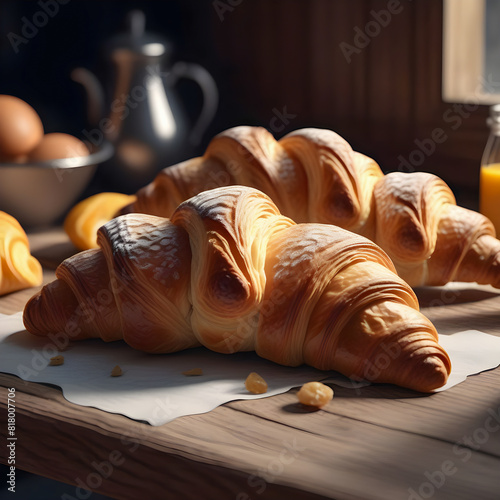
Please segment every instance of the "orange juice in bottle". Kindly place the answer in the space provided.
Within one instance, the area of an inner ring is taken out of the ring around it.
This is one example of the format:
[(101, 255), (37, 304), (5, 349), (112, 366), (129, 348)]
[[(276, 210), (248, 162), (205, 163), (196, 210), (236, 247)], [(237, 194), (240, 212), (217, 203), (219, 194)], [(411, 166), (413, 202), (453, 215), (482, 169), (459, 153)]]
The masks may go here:
[(496, 229), (497, 237), (500, 237), (500, 105), (498, 104), (490, 107), (490, 116), (488, 119), (488, 124), (490, 128), (490, 134), (483, 155), (481, 162), (480, 177), (480, 212), (492, 221)]

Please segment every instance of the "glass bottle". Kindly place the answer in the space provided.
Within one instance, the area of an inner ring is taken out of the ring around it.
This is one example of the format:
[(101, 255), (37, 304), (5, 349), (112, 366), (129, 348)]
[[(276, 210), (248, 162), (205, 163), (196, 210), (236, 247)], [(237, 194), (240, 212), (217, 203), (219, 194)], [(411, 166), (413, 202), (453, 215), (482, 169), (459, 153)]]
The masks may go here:
[(489, 137), (481, 160), (480, 177), (480, 212), (492, 221), (496, 229), (498, 238), (500, 235), (500, 103), (490, 107), (490, 114), (487, 123), (490, 129)]

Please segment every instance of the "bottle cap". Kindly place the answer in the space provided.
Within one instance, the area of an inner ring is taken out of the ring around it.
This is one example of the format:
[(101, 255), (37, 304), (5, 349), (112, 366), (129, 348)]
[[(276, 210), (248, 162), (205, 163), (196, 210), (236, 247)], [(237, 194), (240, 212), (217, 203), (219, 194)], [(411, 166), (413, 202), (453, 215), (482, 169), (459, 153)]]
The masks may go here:
[(496, 121), (500, 120), (500, 104), (496, 104), (491, 106), (489, 111), (490, 117)]
[(487, 122), (488, 126), (496, 131), (500, 128), (500, 104), (496, 104), (489, 107), (489, 117), (487, 118)]

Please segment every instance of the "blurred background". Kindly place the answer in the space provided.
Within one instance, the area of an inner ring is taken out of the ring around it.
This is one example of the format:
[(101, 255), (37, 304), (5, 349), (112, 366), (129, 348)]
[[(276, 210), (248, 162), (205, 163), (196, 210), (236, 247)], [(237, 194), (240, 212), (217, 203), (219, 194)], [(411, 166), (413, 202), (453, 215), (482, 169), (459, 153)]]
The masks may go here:
[[(241, 124), (259, 125), (267, 128), (278, 138), (295, 129), (303, 127), (325, 127), (337, 131), (357, 150), (373, 157), (385, 171), (414, 169), (433, 172), (449, 183), (462, 204), (473, 205), (477, 197), (480, 159), (488, 134), (486, 123), (488, 106), (472, 97), (461, 98), (463, 102), (446, 102), (443, 98), (445, 4), (440, 0), (272, 0), (218, 0), (110, 1), (90, 2), (81, 0), (45, 1), (2, 0), (0, 4), (0, 93), (16, 95), (30, 103), (40, 114), (47, 132), (63, 131), (80, 136), (87, 126), (87, 99), (82, 87), (69, 77), (75, 67), (86, 67), (100, 76), (103, 72), (102, 45), (122, 29), (128, 12), (139, 7), (146, 15), (146, 30), (162, 35), (171, 41), (173, 49), (168, 65), (180, 61), (197, 62), (213, 76), (219, 92), (217, 112), (197, 145), (191, 145), (183, 151), (181, 160), (202, 153), (211, 137), (224, 129)], [(175, 87), (190, 124), (194, 124), (203, 103), (202, 93), (194, 81), (181, 80)], [(479, 5), (494, 4), (494, 0), (468, 1), (469, 5)], [(470, 67), (476, 67), (478, 61), (470, 60)], [(486, 36), (486, 25), (480, 41)]]

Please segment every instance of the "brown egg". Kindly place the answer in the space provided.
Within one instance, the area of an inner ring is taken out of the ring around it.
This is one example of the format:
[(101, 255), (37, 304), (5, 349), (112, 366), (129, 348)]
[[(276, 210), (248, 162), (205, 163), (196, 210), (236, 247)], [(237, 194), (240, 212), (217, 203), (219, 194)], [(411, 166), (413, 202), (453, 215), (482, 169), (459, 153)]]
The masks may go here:
[(0, 95), (0, 155), (3, 157), (18, 157), (26, 154), (37, 145), (43, 136), (44, 131), (42, 123), (36, 111), (28, 104), (24, 101), (16, 97), (7, 95)]
[(63, 133), (50, 133), (43, 136), (42, 140), (39, 143), (28, 155), (28, 161), (45, 161), (50, 160), (85, 156), (89, 155), (89, 151), (87, 147), (82, 141), (71, 135)]

